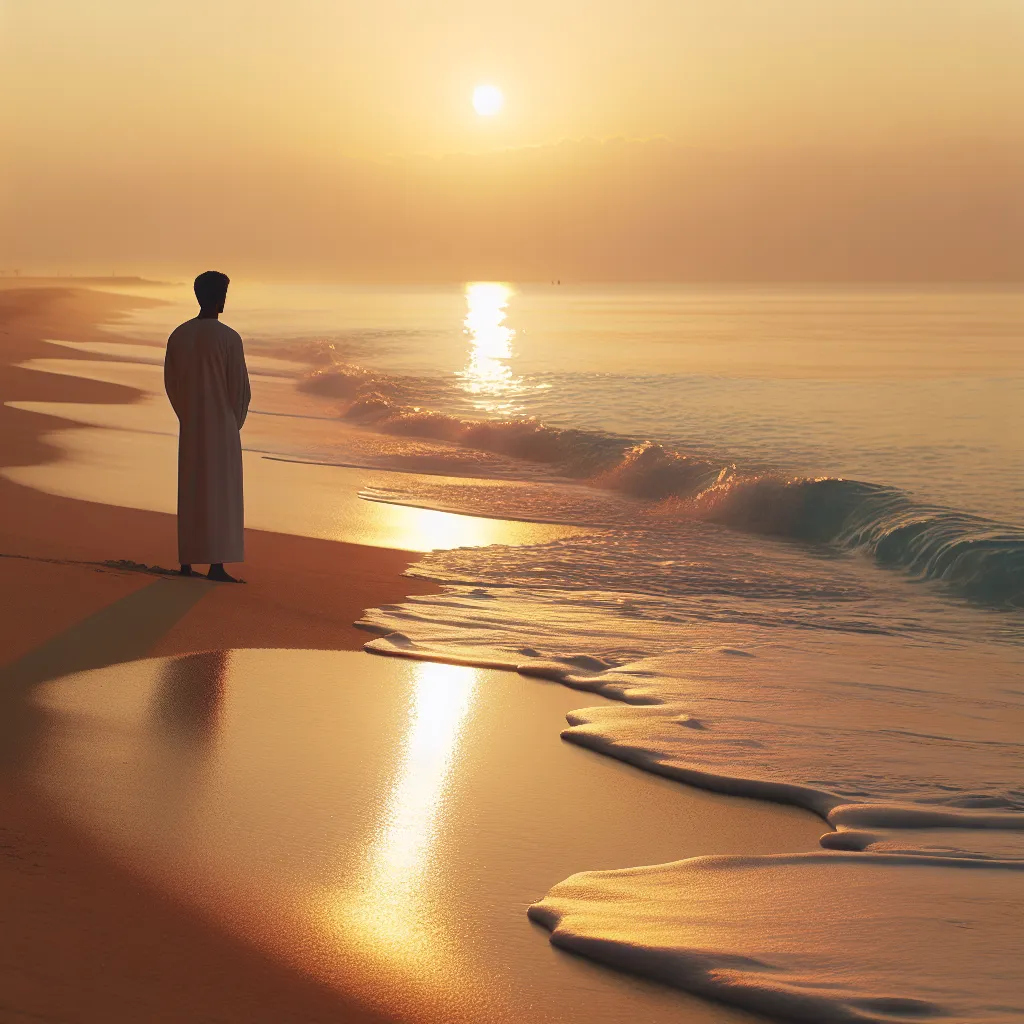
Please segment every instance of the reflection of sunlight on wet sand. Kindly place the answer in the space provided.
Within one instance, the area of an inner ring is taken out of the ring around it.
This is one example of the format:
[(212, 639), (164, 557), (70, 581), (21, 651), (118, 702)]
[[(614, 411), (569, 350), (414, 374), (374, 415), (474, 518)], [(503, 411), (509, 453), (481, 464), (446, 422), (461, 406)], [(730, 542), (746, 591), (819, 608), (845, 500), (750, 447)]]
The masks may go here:
[(474, 403), (480, 410), (491, 413), (517, 413), (522, 407), (514, 403), (513, 398), (522, 388), (521, 381), (514, 376), (508, 364), (513, 355), (511, 342), (516, 332), (505, 325), (507, 307), (512, 291), (507, 285), (493, 282), (470, 283), (466, 289), (467, 314), (464, 321), (465, 333), (469, 336), (472, 346), (465, 369), (457, 373), (464, 390), (473, 396)]
[(466, 547), (484, 546), (496, 543), (508, 543), (509, 530), (505, 522), (407, 506), (390, 506), (401, 508), (401, 523), (396, 525), (394, 538), (396, 546), (405, 550), (420, 551)]
[(462, 726), (473, 699), (478, 674), (473, 669), (423, 662), (417, 667), (401, 764), (373, 835), (363, 868), (356, 882), (354, 892), (333, 893), (337, 906), (332, 915), (347, 937), (368, 946), (371, 953), (407, 961), (417, 961), (447, 944), (442, 927), (425, 900), (424, 877), (433, 858), (449, 781), (458, 747)]

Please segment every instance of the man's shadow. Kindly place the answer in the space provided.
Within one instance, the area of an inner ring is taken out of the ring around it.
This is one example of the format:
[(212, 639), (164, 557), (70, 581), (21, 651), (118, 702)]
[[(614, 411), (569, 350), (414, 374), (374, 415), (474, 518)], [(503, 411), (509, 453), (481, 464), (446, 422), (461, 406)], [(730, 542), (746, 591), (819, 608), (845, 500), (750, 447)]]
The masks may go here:
[(211, 589), (205, 581), (161, 579), (125, 596), (92, 614), (9, 664), (0, 668), (0, 768), (16, 767), (36, 740), (44, 715), (31, 701), (31, 694), (40, 684), (61, 676), (145, 658), (160, 639)]

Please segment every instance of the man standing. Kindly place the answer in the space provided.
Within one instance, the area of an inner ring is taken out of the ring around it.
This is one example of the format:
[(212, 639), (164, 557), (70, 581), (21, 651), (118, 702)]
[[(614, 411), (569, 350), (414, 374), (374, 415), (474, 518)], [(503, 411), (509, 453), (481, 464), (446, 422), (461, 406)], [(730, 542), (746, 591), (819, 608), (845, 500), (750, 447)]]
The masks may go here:
[(183, 576), (193, 576), (193, 563), (209, 564), (208, 579), (225, 582), (241, 582), (226, 572), (223, 563), (244, 561), (244, 524), (241, 444), (239, 432), (245, 420), (250, 400), (250, 387), (240, 335), (218, 320), (225, 304), (229, 277), (216, 271), (208, 271), (195, 278), (194, 291), (200, 306), (199, 315), (176, 328), (167, 341), (164, 369), (165, 390), (179, 421), (177, 521), (180, 571)]

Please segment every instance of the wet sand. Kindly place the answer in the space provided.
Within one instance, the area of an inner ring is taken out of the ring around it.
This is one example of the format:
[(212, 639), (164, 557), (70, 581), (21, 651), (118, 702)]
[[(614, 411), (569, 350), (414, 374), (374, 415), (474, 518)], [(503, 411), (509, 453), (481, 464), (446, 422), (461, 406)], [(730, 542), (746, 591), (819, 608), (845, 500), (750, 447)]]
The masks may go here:
[(382, 1009), (416, 1019), (476, 1022), (556, 1021), (741, 1022), (751, 1017), (566, 955), (550, 945), (547, 933), (526, 920), (526, 907), (573, 870), (650, 863), (709, 853), (759, 853), (812, 847), (823, 825), (807, 812), (690, 790), (565, 743), (558, 735), (566, 713), (580, 705), (611, 702), (511, 673), (342, 652), (220, 651), (176, 658), (139, 661), (60, 679), (35, 688), (30, 704), (38, 716), (37, 739), (22, 761), (30, 783), (116, 860), (285, 961)]
[[(17, 761), (29, 739), (19, 709), (32, 682), (68, 671), (152, 653), (196, 651), (218, 644), (357, 648), (367, 637), (350, 626), (368, 603), (394, 601), (426, 585), (399, 577), (412, 557), (407, 553), (249, 531), (248, 588), (232, 600), (222, 587), (197, 582), (204, 614), (189, 619), (187, 607), (168, 607), (142, 630), (120, 631), (111, 646), (82, 623), (153, 585), (154, 577), (95, 565), (110, 558), (166, 565), (174, 559), (174, 517), (53, 496), (0, 479), (0, 585), (5, 613), (0, 618), (0, 853), (0, 900), (5, 910), (0, 937), (0, 1002), (3, 1018), (76, 1021), (192, 1021), (377, 1020), (342, 992), (324, 987), (227, 934), (217, 924), (190, 911), (103, 856), (24, 787)], [(124, 403), (137, 399), (133, 389), (20, 369), (18, 363), (48, 354), (42, 338), (56, 335), (96, 341), (106, 337), (96, 324), (143, 300), (49, 286), (36, 288), (0, 287), (0, 401)], [(0, 466), (41, 465), (60, 456), (43, 435), (68, 424), (1, 405), (0, 410)], [(17, 682), (9, 670), (20, 662)]]
[[(113, 488), (114, 477), (145, 483), (147, 461), (167, 457), (166, 437), (74, 428), (39, 409), (0, 407), (0, 466), (34, 475), (35, 488), (0, 477), (0, 583), (5, 595), (0, 666), (3, 844), (0, 884), (8, 911), (0, 951), (4, 1012), (59, 1020), (363, 1020), (375, 1013), (406, 1020), (742, 1020), (741, 1014), (599, 968), (556, 951), (525, 917), (526, 906), (573, 871), (670, 859), (702, 853), (805, 849), (822, 829), (812, 815), (688, 790), (560, 742), (564, 713), (595, 699), (515, 675), (334, 653), (357, 648), (368, 637), (351, 626), (365, 608), (397, 601), (431, 585), (399, 576), (417, 549), (459, 540), (467, 518), (362, 503), (332, 475), (319, 489), (352, 512), (342, 523), (301, 527), (307, 536), (248, 529), (244, 588), (157, 577), (101, 564), (112, 558), (166, 566), (174, 557), (174, 519), (152, 495), (131, 509)], [(105, 340), (94, 324), (133, 300), (66, 289), (0, 290), (0, 397), (4, 402), (126, 405), (141, 394), (121, 384), (19, 368), (16, 363), (53, 357), (45, 337)], [(251, 474), (286, 472), (314, 480), (319, 470), (263, 461)], [(52, 493), (79, 474), (70, 494), (94, 485), (101, 503)], [(521, 528), (480, 520), (481, 541)], [(340, 542), (346, 531), (407, 550)], [(265, 500), (273, 485), (257, 490), (254, 514), (275, 517)], [(140, 663), (148, 654), (185, 656)], [(230, 648), (316, 648), (263, 652)]]
[(375, 1014), (346, 995), (255, 949), (252, 944), (229, 935), (219, 924), (188, 908), (84, 844), (81, 833), (61, 820), (19, 781), (0, 779), (0, 854), (0, 902), (5, 922), (0, 941), (0, 1020), (13, 1021), (176, 1023), (190, 1021), (284, 1022), (387, 1021), (394, 1017)]

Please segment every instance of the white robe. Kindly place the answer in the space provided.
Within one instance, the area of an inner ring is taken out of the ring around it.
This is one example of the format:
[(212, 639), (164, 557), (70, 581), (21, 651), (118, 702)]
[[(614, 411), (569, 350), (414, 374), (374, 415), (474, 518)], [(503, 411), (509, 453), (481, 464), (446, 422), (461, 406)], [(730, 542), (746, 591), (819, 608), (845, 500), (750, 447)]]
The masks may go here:
[(242, 462), (239, 432), (245, 420), (250, 400), (250, 387), (240, 335), (217, 320), (196, 318), (178, 326), (168, 339), (164, 368), (165, 389), (179, 421), (177, 525), (180, 564), (238, 562), (244, 560), (244, 524)]

